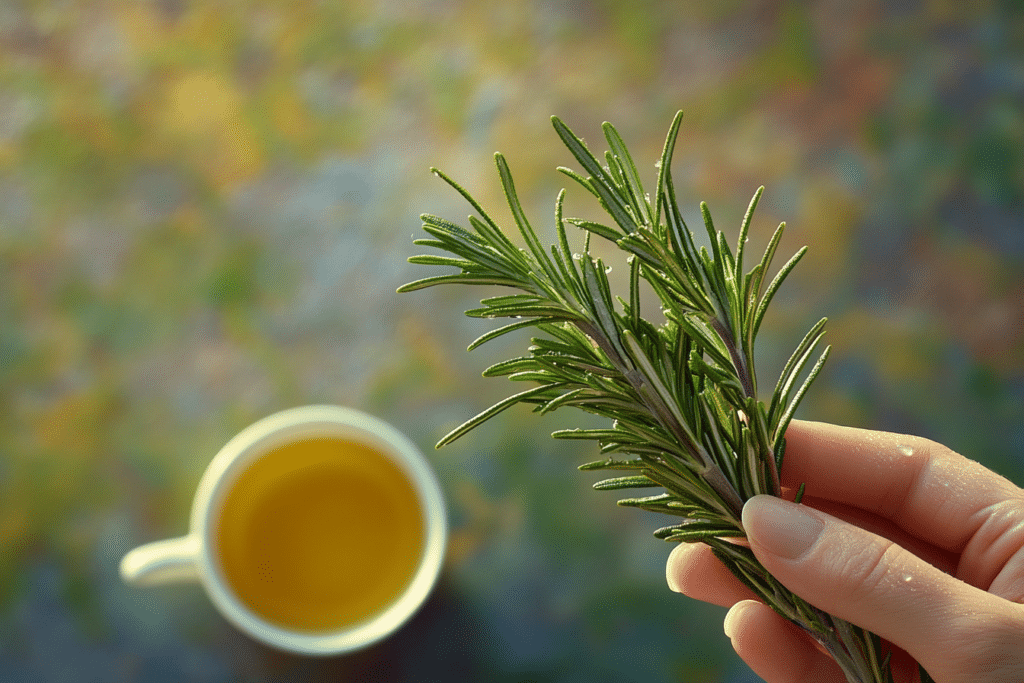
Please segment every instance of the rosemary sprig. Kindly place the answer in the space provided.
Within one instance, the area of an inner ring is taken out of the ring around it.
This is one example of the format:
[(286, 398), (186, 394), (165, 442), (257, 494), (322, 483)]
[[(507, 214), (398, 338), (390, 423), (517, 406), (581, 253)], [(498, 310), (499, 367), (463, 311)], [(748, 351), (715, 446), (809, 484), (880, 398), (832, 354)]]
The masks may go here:
[[(539, 331), (525, 355), (495, 364), (482, 373), (532, 385), (478, 414), (441, 439), (440, 448), (511, 406), (526, 403), (542, 414), (567, 405), (610, 419), (610, 426), (600, 429), (571, 429), (554, 432), (554, 438), (594, 440), (603, 458), (579, 467), (583, 470), (616, 470), (624, 473), (594, 484), (598, 490), (661, 487), (661, 494), (620, 500), (619, 504), (673, 515), (679, 522), (655, 531), (655, 537), (677, 542), (704, 542), (734, 575), (777, 612), (802, 627), (831, 654), (852, 683), (891, 683), (892, 675), (877, 636), (816, 609), (785, 588), (762, 567), (749, 548), (721, 539), (745, 537), (740, 518), (743, 502), (756, 494), (781, 495), (779, 472), (783, 465), (786, 429), (796, 409), (827, 358), (829, 349), (816, 354), (824, 333), (824, 319), (811, 328), (788, 360), (767, 403), (759, 399), (753, 352), (758, 331), (774, 294), (807, 250), (802, 248), (764, 285), (786, 224), (777, 227), (761, 259), (743, 273), (748, 230), (763, 187), (754, 194), (742, 223), (734, 251), (714, 225), (706, 203), (700, 205), (708, 246), (699, 246), (678, 208), (671, 172), (672, 158), (682, 113), (673, 119), (659, 163), (654, 199), (644, 189), (637, 168), (617, 130), (608, 122), (602, 126), (609, 149), (600, 161), (558, 117), (551, 118), (556, 132), (585, 172), (558, 169), (598, 199), (610, 222), (563, 216), (564, 189), (555, 202), (556, 244), (543, 246), (518, 199), (509, 166), (500, 152), (495, 157), (502, 189), (525, 248), (516, 245), (463, 187), (436, 169), (431, 170), (463, 196), (479, 215), (469, 217), (470, 231), (437, 216), (422, 215), (423, 228), (431, 237), (414, 243), (450, 253), (410, 257), (410, 263), (455, 267), (458, 271), (417, 280), (398, 289), (407, 292), (441, 284), (500, 285), (516, 292), (484, 299), (467, 316), (512, 320), (474, 340), (469, 349), (515, 330), (532, 327)], [(627, 256), (630, 278), (626, 298), (614, 297), (605, 264), (589, 252), (592, 235), (612, 242)], [(641, 314), (641, 281), (659, 298), (665, 322), (653, 325)], [(583, 229), (583, 247), (578, 253), (570, 247), (566, 224)]]

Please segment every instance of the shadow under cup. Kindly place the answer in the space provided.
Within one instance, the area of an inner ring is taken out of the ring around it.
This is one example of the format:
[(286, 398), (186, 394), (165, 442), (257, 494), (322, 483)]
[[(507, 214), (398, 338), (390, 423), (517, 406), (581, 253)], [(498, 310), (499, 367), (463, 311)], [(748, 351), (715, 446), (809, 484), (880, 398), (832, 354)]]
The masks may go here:
[(389, 424), (357, 411), (331, 406), (306, 406), (271, 415), (239, 433), (213, 458), (196, 491), (189, 537), (195, 548), (196, 573), (219, 611), (238, 628), (270, 646), (302, 654), (336, 655), (366, 647), (394, 632), (416, 612), (432, 590), (442, 566), (447, 532), (445, 507), (436, 477), (417, 447)]

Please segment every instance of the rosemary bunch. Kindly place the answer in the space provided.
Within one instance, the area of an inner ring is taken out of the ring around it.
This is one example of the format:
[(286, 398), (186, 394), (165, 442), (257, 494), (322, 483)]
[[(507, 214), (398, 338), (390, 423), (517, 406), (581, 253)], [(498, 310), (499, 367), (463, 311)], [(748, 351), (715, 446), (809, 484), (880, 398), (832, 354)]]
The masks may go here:
[[(779, 225), (761, 258), (745, 273), (747, 233), (763, 187), (753, 195), (733, 251), (703, 202), (700, 207), (709, 245), (701, 247), (679, 212), (671, 172), (672, 157), (682, 113), (672, 122), (657, 169), (654, 197), (645, 192), (637, 169), (617, 129), (607, 123), (602, 127), (609, 147), (601, 162), (557, 116), (552, 119), (557, 134), (584, 170), (558, 169), (593, 195), (609, 217), (603, 222), (563, 216), (564, 188), (555, 202), (556, 245), (543, 245), (518, 200), (507, 162), (497, 153), (496, 165), (507, 203), (526, 248), (516, 245), (463, 187), (436, 169), (431, 169), (474, 207), (469, 231), (435, 215), (421, 216), (429, 238), (414, 243), (448, 253), (410, 257), (409, 262), (457, 269), (403, 285), (401, 293), (443, 284), (498, 285), (516, 291), (484, 299), (468, 316), (512, 319), (469, 344), (471, 349), (514, 330), (531, 327), (539, 331), (526, 355), (494, 364), (482, 373), (532, 385), (468, 420), (439, 441), (439, 448), (514, 404), (531, 404), (541, 414), (569, 405), (611, 420), (608, 428), (557, 430), (554, 438), (594, 440), (603, 458), (581, 466), (581, 470), (618, 470), (621, 474), (594, 484), (597, 489), (660, 488), (660, 493), (620, 500), (618, 504), (668, 514), (676, 521), (654, 533), (666, 541), (706, 543), (725, 566), (769, 606), (808, 632), (831, 654), (852, 683), (893, 681), (879, 637), (815, 608), (785, 588), (764, 569), (748, 547), (722, 539), (745, 537), (740, 515), (744, 501), (757, 494), (779, 495), (787, 425), (829, 353), (816, 354), (824, 332), (824, 318), (809, 330), (790, 357), (766, 402), (759, 399), (753, 347), (764, 315), (777, 290), (807, 249), (801, 249), (769, 280), (767, 275), (785, 226)], [(603, 261), (589, 253), (593, 235), (613, 243), (628, 256), (629, 286), (625, 298), (614, 296)], [(658, 297), (665, 320), (655, 325), (641, 314), (641, 281)], [(566, 225), (583, 229), (582, 250), (570, 249)]]

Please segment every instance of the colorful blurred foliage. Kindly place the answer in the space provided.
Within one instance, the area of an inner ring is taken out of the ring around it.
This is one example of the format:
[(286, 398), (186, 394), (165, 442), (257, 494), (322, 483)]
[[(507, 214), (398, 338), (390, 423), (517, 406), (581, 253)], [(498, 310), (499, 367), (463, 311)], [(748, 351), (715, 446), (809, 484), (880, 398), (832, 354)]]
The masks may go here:
[[(1024, 6), (1014, 0), (955, 3), (946, 0), (680, 3), (577, 0), (573, 2), (150, 0), (115, 2), (11, 0), (0, 10), (0, 681), (231, 680), (749, 681), (720, 632), (721, 611), (666, 593), (662, 572), (668, 548), (648, 536), (659, 520), (616, 507), (573, 468), (591, 454), (552, 443), (546, 433), (578, 418), (537, 419), (515, 411), (438, 454), (429, 446), (448, 429), (509, 390), (478, 372), (526, 342), (522, 338), (468, 355), (462, 349), (484, 328), (460, 315), (479, 292), (431, 292), (398, 297), (394, 287), (421, 274), (405, 264), (421, 211), (460, 218), (468, 209), (426, 170), (438, 165), (505, 217), (489, 155), (504, 151), (539, 224), (563, 181), (553, 168), (571, 162), (547, 123), (556, 113), (597, 146), (602, 120), (614, 121), (642, 164), (654, 163), (673, 112), (686, 111), (674, 169), (688, 219), (706, 199), (719, 226), (737, 225), (756, 186), (767, 186), (751, 239), (761, 246), (782, 219), (790, 226), (782, 251), (812, 248), (766, 322), (760, 368), (770, 376), (810, 323), (827, 314), (834, 353), (802, 416), (933, 437), (1022, 483), (1024, 466)], [(196, 589), (127, 590), (116, 579), (117, 561), (134, 544), (184, 532), (192, 491), (207, 461), (236, 430), (273, 410), (313, 401), (350, 405), (379, 413), (421, 443), (441, 475), (451, 508), (453, 535), (446, 580), (416, 622), (382, 647), (342, 661), (305, 661), (260, 649), (222, 622)], [(573, 196), (575, 214), (597, 210)]]

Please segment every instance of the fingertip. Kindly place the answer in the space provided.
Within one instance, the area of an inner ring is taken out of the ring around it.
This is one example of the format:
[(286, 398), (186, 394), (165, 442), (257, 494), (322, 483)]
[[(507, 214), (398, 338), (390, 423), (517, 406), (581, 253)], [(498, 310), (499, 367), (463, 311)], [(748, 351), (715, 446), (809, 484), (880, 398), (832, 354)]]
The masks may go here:
[(673, 549), (666, 563), (666, 578), (670, 589), (689, 597), (723, 607), (730, 607), (738, 601), (755, 597), (752, 591), (739, 580), (714, 554), (711, 548), (703, 543), (682, 543)]
[(755, 600), (743, 600), (736, 603), (730, 608), (725, 617), (723, 624), (723, 628), (726, 635), (732, 640), (741, 629), (741, 625), (745, 618), (744, 615), (749, 615), (752, 609), (756, 609), (761, 603)]
[(679, 593), (684, 593), (684, 579), (692, 570), (696, 554), (701, 550), (697, 544), (679, 543), (671, 552), (666, 564), (666, 579), (670, 590)]
[(796, 680), (827, 681), (844, 681), (845, 677), (832, 658), (820, 649), (813, 639), (798, 627), (781, 616), (762, 602), (755, 600), (745, 600), (737, 603), (727, 613), (723, 627), (735, 651), (753, 671), (768, 681)]

